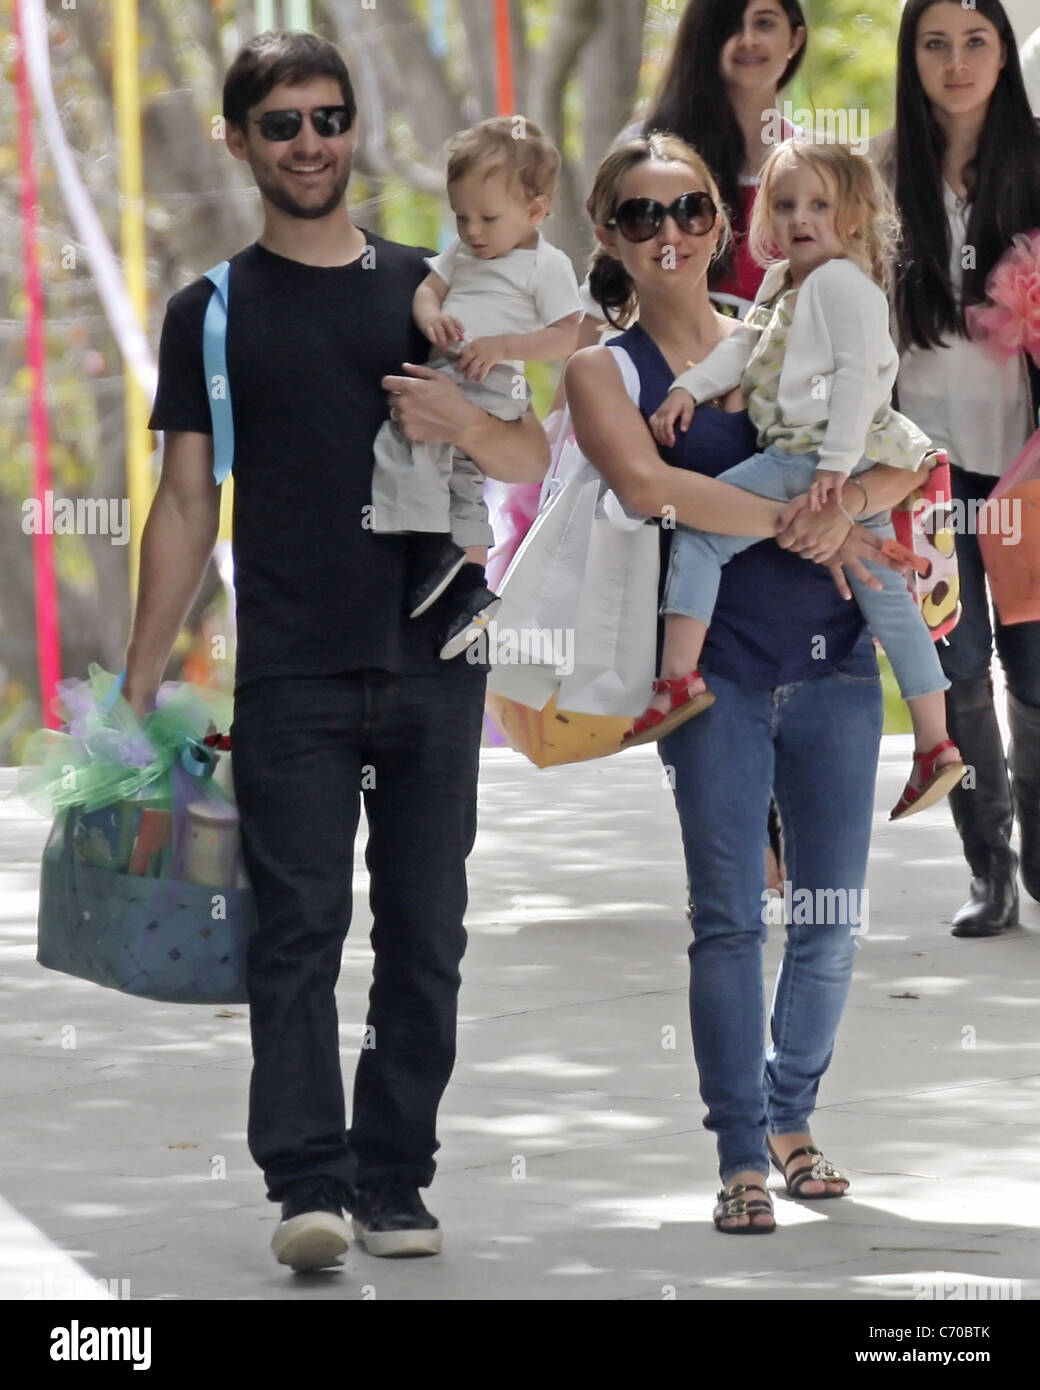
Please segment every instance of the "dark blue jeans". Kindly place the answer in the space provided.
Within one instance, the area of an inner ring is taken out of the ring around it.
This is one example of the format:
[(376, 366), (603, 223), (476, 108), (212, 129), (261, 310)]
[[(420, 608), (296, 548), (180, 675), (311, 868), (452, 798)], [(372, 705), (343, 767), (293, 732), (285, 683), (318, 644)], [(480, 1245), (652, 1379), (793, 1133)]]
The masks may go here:
[[(259, 927), (250, 949), (248, 976), (253, 1057), (248, 1133), (250, 1151), (265, 1175), (270, 1199), (280, 1200), (291, 1180), (320, 1175), (346, 1182), (392, 1173), (425, 1187), (433, 1177), (437, 1108), (454, 1066), (459, 965), (465, 949), (466, 859), (475, 837), (478, 760), (485, 684), (482, 672), (463, 661), (429, 675), (394, 676), (376, 671), (325, 678), (276, 679), (246, 687), (236, 698), (233, 765), (246, 865), (256, 894)], [(364, 1042), (355, 1077), (351, 1130), (347, 1134), (334, 989), (351, 912), (354, 844), (362, 795), (366, 806), (375, 963)]]
[[(1040, 707), (1040, 622), (1031, 622), (1005, 626), (997, 620), (991, 624), (990, 605), (985, 572), (977, 536), (961, 529), (955, 537), (961, 592), (962, 614), (960, 620), (945, 642), (938, 644), (937, 651), (947, 678), (954, 683), (979, 679), (990, 675), (994, 642), (1005, 673), (1007, 688), (1016, 699), (1029, 706)], [(975, 515), (970, 504), (987, 499), (998, 479), (952, 467), (953, 496), (963, 502), (968, 517)]]
[[(691, 892), (693, 940), (689, 950), (691, 1026), (707, 1128), (716, 1133), (723, 1184), (744, 1168), (769, 1173), (765, 1136), (808, 1131), (819, 1083), (829, 1063), (850, 982), (856, 938), (869, 924), (862, 911), (882, 717), (881, 689), (870, 639), (861, 642), (839, 672), (767, 691), (704, 673), (716, 701), (706, 712), (682, 725), (659, 744), (663, 761), (671, 770)], [(790, 913), (770, 1017), (771, 1046), (765, 1051), (762, 947), (766, 937), (765, 857), (770, 796), (775, 791), (784, 829)]]

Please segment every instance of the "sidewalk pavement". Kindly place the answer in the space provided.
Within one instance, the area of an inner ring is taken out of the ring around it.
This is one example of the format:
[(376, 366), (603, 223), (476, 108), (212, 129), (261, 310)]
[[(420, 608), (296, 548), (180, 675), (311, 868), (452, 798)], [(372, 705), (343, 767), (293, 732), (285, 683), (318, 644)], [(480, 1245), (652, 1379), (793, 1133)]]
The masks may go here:
[[(709, 1219), (717, 1185), (713, 1137), (703, 1129), (687, 1020), (685, 882), (676, 814), (653, 748), (596, 763), (540, 772), (507, 750), (486, 750), (481, 771), (481, 829), (471, 864), (470, 942), (461, 997), (458, 1066), (441, 1111), (439, 1173), (427, 1199), (445, 1227), (445, 1254), (425, 1261), (380, 1261), (353, 1247), (342, 1271), (295, 1277), (276, 1265), (267, 1247), (278, 1212), (267, 1200), (245, 1144), (249, 1047), (246, 1008), (168, 1006), (134, 999), (39, 968), (34, 961), (37, 862), (48, 826), (19, 800), (0, 801), (1, 1192), (22, 1217), (0, 1222), (0, 1297), (66, 1297), (70, 1256), (103, 1295), (136, 1299), (822, 1299), (873, 1300), (942, 1297), (962, 1283), (969, 1298), (1040, 1297), (1040, 1191), (1035, 1180), (1040, 1112), (1040, 906), (1024, 899), (1021, 930), (989, 941), (954, 941), (948, 920), (965, 895), (968, 876), (944, 805), (892, 828), (886, 820), (909, 766), (909, 739), (885, 740), (869, 881), (869, 931), (861, 938), (855, 982), (815, 1122), (815, 1138), (853, 1183), (848, 1199), (799, 1205), (777, 1193), (777, 1234), (741, 1241), (715, 1233)], [(371, 964), (366, 876), (358, 839), (355, 910), (338, 991), (345, 1076), (350, 1078), (360, 1043)], [(771, 978), (778, 958), (780, 929), (772, 928), (766, 961)], [(14, 785), (9, 771), (0, 772), (0, 798)]]

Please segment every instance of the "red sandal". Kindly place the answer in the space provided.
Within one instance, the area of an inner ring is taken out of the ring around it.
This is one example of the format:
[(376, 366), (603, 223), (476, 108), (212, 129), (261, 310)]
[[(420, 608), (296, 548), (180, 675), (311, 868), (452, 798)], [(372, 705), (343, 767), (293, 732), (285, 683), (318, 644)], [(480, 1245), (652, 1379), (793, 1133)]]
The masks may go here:
[[(909, 779), (890, 817), (891, 821), (899, 820), (934, 804), (946, 796), (965, 774), (966, 769), (952, 740), (947, 739), (926, 753), (914, 753), (914, 760), (920, 776), (920, 785), (915, 785)], [(940, 768), (935, 767), (937, 758), (950, 748), (958, 753), (958, 760)]]
[(658, 740), (714, 703), (715, 697), (706, 690), (690, 694), (690, 685), (701, 678), (699, 671), (695, 670), (685, 676), (672, 679), (656, 679), (653, 683), (653, 692), (669, 694), (670, 700), (669, 711), (663, 712), (650, 707), (634, 721), (632, 727), (624, 737), (621, 747), (625, 748)]

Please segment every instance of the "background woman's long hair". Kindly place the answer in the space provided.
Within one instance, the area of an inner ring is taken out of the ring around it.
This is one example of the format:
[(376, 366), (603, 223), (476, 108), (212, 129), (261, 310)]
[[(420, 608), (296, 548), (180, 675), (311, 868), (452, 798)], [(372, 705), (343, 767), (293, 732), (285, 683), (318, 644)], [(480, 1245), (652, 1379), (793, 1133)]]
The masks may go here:
[[(699, 152), (716, 177), (722, 197), (733, 218), (734, 231), (745, 233), (740, 177), (747, 155), (743, 134), (728, 99), (719, 70), (722, 48), (741, 28), (746, 7), (742, 0), (690, 0), (681, 20), (670, 62), (643, 131), (659, 130), (673, 132)], [(806, 23), (800, 0), (779, 0), (793, 28), (804, 27)], [(732, 254), (730, 248), (713, 267), (709, 281), (713, 286), (732, 273)], [(786, 67), (779, 84), (782, 89), (792, 80), (805, 58), (805, 44)]]
[(1014, 33), (1000, 0), (975, 0), (973, 9), (994, 24), (1007, 50), (1007, 60), (992, 95), (975, 159), (966, 170), (970, 207), (966, 241), (974, 250), (974, 266), (964, 270), (962, 302), (958, 302), (950, 277), (951, 245), (944, 195), (943, 161), (947, 142), (922, 86), (915, 57), (919, 17), (935, 0), (907, 0), (898, 37), (896, 126), (884, 170), (894, 190), (903, 227), (895, 300), (902, 346), (936, 347), (951, 334), (966, 336), (964, 307), (984, 300), (986, 279), (1017, 233), (1040, 227), (1040, 127), (1032, 115), (1024, 84)]

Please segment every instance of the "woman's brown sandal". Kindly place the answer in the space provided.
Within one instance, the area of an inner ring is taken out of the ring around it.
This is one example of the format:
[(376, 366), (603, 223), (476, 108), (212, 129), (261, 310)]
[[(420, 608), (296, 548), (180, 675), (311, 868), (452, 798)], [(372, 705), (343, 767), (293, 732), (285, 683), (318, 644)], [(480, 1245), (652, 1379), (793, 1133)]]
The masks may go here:
[[(723, 1233), (736, 1235), (772, 1233), (776, 1229), (775, 1221), (765, 1224), (755, 1224), (755, 1216), (766, 1212), (772, 1217), (773, 1212), (772, 1203), (766, 1188), (757, 1184), (735, 1184), (721, 1190), (713, 1214), (715, 1228)], [(748, 1216), (748, 1224), (739, 1226), (723, 1225), (723, 1221), (729, 1221), (742, 1216)], [(762, 1198), (747, 1200), (744, 1193), (762, 1193)]]
[[(848, 1191), (849, 1180), (829, 1162), (820, 1150), (811, 1145), (800, 1147), (792, 1151), (785, 1163), (781, 1161), (771, 1143), (767, 1141), (769, 1155), (774, 1165), (784, 1178), (787, 1193), (790, 1197), (806, 1201), (840, 1198)], [(847, 1186), (841, 1191), (824, 1190), (818, 1193), (803, 1193), (802, 1188), (808, 1182), (820, 1182), (824, 1183), (843, 1182)], [(788, 1178), (788, 1170), (792, 1161), (800, 1157), (810, 1157), (813, 1161), (809, 1166), (800, 1169)]]

